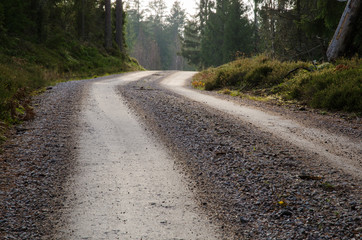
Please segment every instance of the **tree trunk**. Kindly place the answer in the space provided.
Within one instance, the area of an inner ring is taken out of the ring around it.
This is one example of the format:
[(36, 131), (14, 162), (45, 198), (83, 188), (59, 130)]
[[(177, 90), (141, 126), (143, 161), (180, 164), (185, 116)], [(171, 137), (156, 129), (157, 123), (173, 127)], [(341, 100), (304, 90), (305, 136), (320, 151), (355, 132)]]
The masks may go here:
[(111, 4), (111, 0), (106, 0), (105, 3), (105, 47), (107, 50), (111, 49), (112, 45), (112, 23)]
[(350, 44), (353, 39), (355, 33), (354, 29), (356, 28), (356, 24), (361, 10), (361, 0), (349, 0), (343, 13), (338, 26), (336, 30), (332, 40), (327, 50), (327, 55), (328, 61), (332, 61), (339, 57), (344, 55), (347, 51)]
[(81, 37), (84, 42), (85, 40), (85, 0), (82, 0), (81, 21)]
[(122, 53), (123, 51), (123, 9), (122, 4), (123, 6), (122, 0), (116, 0), (116, 41), (119, 48)]
[(254, 0), (254, 24), (253, 28), (255, 29), (253, 29), (254, 35), (254, 52), (257, 53), (258, 51), (258, 21), (257, 17), (258, 5), (259, 0)]

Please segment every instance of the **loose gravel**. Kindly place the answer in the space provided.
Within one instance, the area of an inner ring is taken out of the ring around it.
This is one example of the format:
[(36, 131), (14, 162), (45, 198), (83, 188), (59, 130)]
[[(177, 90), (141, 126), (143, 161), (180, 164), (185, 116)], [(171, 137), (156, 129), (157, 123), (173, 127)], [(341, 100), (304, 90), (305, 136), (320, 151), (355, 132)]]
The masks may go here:
[(74, 163), (74, 144), (76, 140), (75, 130), (77, 126), (78, 112), (80, 111), (84, 81), (78, 81), (59, 84), (33, 100), (36, 115), (35, 119), (16, 127), (13, 132), (13, 137), (3, 146), (4, 150), (0, 155), (0, 165), (1, 169), (0, 180), (1, 191), (0, 208), (0, 239), (51, 239), (55, 229), (54, 225), (58, 220), (59, 212), (65, 199), (66, 188), (65, 184), (68, 176), (72, 174), (72, 167)]
[(154, 81), (144, 80), (118, 88), (121, 94), (128, 102), (128, 105), (136, 112), (152, 132), (157, 132), (162, 140), (180, 159), (180, 163), (193, 181), (189, 186), (197, 193), (199, 203), (221, 228), (229, 235), (228, 239), (360, 239), (362, 235), (361, 222), (361, 179), (356, 179), (319, 161), (317, 155), (309, 153), (257, 129), (251, 125), (197, 102), (192, 101), (162, 88)]
[[(184, 98), (162, 88), (154, 81), (143, 80), (119, 88), (120, 92), (151, 133), (157, 133), (159, 137), (172, 153), (178, 156), (180, 165), (191, 180), (189, 188), (196, 193), (198, 203), (225, 234), (226, 239), (362, 239), (361, 179), (356, 179), (319, 161), (317, 156), (301, 150), (266, 133), (256, 129), (251, 125), (196, 102)], [(86, 81), (78, 81), (59, 84), (34, 100), (36, 119), (17, 127), (13, 132), (14, 137), (6, 143), (0, 157), (1, 172), (0, 177), (0, 239), (51, 239), (56, 230), (61, 210), (66, 199), (67, 186), (66, 182), (73, 173), (75, 161), (75, 143), (77, 139), (78, 120), (84, 88), (88, 85)], [(319, 119), (324, 117), (313, 118), (313, 113), (306, 116), (315, 126), (329, 124), (331, 131), (342, 128), (343, 120), (333, 120), (321, 123)], [(361, 135), (352, 123), (347, 132), (357, 138)]]

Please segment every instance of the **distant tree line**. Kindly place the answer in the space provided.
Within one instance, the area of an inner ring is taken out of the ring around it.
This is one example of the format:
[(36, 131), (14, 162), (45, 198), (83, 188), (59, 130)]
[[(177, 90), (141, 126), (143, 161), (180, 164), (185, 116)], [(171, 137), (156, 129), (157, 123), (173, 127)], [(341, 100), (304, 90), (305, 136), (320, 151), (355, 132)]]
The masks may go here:
[(151, 0), (148, 6), (142, 6), (140, 0), (129, 0), (127, 7), (127, 37), (126, 41), (129, 48), (129, 54), (137, 59), (141, 65), (148, 69), (181, 70), (185, 70), (190, 68), (184, 58), (180, 56), (181, 48), (180, 34), (182, 33), (186, 17), (185, 11), (182, 7), (182, 1), (175, 1), (170, 12), (167, 11), (166, 2), (163, 0)]
[[(60, 48), (70, 40), (76, 40), (105, 49), (109, 52), (126, 52), (137, 59), (147, 69), (169, 69), (186, 70), (192, 67), (199, 69), (223, 64), (242, 55), (246, 56), (265, 53), (283, 60), (315, 60), (324, 59), (328, 45), (332, 38), (346, 4), (345, 0), (198, 0), (198, 14), (187, 19), (185, 11), (182, 7), (182, 1), (176, 0), (170, 12), (167, 12), (165, 0), (152, 0), (148, 6), (142, 6), (141, 0), (128, 0), (124, 7), (122, 0), (48, 0), (0, 0), (0, 38), (3, 34), (42, 44), (50, 48)], [(354, 17), (354, 37), (349, 41), (344, 51), (347, 56), (356, 53), (361, 54), (362, 24), (361, 13)]]
[[(245, 1), (239, 0), (200, 0), (198, 13), (196, 18), (187, 21), (183, 35), (182, 46), (182, 56), (188, 59), (189, 63), (199, 68), (221, 65), (241, 55), (254, 55), (260, 53), (265, 53), (283, 60), (318, 60), (325, 59), (327, 48), (339, 22), (346, 5), (346, 1), (340, 0), (252, 0)], [(353, 31), (356, 33), (348, 44), (345, 54), (361, 53), (362, 28), (361, 14), (357, 14), (357, 19), (354, 23), (355, 27)]]
[(111, 0), (10, 0), (0, 0), (0, 32), (12, 36), (19, 37), (28, 41), (37, 42), (41, 44), (45, 44), (50, 47), (58, 47), (66, 43), (70, 39), (76, 39), (83, 42), (87, 42), (100, 47), (105, 47), (109, 50), (118, 48), (123, 51), (125, 41), (124, 32), (125, 15), (122, 9), (122, 0), (118, 0), (111, 5)]

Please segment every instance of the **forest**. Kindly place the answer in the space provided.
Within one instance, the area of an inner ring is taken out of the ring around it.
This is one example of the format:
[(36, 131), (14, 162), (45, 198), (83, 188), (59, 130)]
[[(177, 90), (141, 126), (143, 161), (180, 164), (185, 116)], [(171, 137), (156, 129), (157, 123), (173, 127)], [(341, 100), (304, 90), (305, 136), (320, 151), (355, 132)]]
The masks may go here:
[(126, 2), (126, 9), (127, 15), (126, 24), (126, 40), (130, 55), (135, 58), (147, 69), (156, 70), (154, 69), (171, 70), (182, 70), (193, 69), (180, 54), (181, 50), (181, 38), (187, 16), (185, 9), (182, 9), (182, 1), (175, 1), (170, 11), (168, 11), (164, 0), (154, 0), (144, 7), (140, 0), (132, 0)]
[[(196, 19), (187, 22), (184, 30), (182, 55), (199, 68), (203, 68), (211, 66), (218, 66), (236, 58), (241, 55), (250, 56), (264, 53), (281, 60), (295, 60), (318, 61), (325, 60), (326, 51), (329, 43), (333, 36), (346, 5), (346, 1), (326, 0), (256, 0), (252, 1), (224, 0), (213, 1), (209, 0), (201, 0), (199, 6), (199, 12)], [(359, 19), (355, 30), (356, 34), (346, 55), (361, 54), (361, 17)]]
[[(218, 66), (237, 59), (262, 54), (281, 61), (293, 61), (322, 62), (326, 60), (326, 51), (338, 24), (346, 4), (344, 0), (198, 0), (196, 16), (188, 15), (182, 5), (182, 1), (175, 0), (170, 10), (167, 9), (165, 0), (152, 0), (146, 5), (144, 1), (136, 0), (121, 1), (99, 0), (0, 0), (0, 119), (11, 122), (25, 111), (22, 105), (26, 101), (18, 96), (29, 96), (30, 92), (60, 81), (93, 77), (106, 74), (143, 69), (158, 70), (200, 70)], [(362, 24), (360, 13), (354, 23), (353, 36), (344, 55), (348, 57), (361, 55)]]
[(125, 22), (126, 14), (123, 9), (123, 0), (112, 1), (108, 0), (31, 0), (27, 1), (19, 0), (0, 0), (0, 120), (9, 123), (18, 122), (32, 114), (26, 114), (30, 108), (27, 104), (30, 94), (34, 91), (42, 91), (43, 88), (61, 81), (96, 77), (102, 75), (144, 69), (138, 65), (136, 60), (129, 57), (126, 50), (125, 37)]
[[(290, 60), (321, 61), (326, 60), (326, 52), (346, 5), (346, 1), (328, 0), (223, 0), (203, 0), (197, 1), (197, 16), (188, 16), (182, 6), (182, 1), (175, 1), (172, 8), (168, 13), (165, 0), (152, 0), (148, 6), (142, 6), (142, 2), (138, 0), (126, 1), (127, 23), (127, 43), (130, 55), (138, 59), (141, 64), (148, 69), (174, 69), (183, 70), (192, 68), (197, 69), (204, 69), (211, 66), (218, 66), (243, 56), (253, 56), (264, 53), (281, 60)], [(362, 38), (361, 23), (360, 17), (353, 30), (356, 34), (350, 44), (345, 56), (351, 56), (362, 51), (360, 44)]]
[[(358, 115), (362, 114), (362, 66), (360, 58), (361, 50), (361, 2), (352, 0), (347, 1), (325, 0), (284, 0), (246, 1), (242, 2), (235, 0), (225, 1), (221, 0), (215, 1), (202, 0), (200, 4), (200, 10), (197, 18), (186, 23), (182, 44), (182, 55), (194, 66), (202, 71), (194, 77), (193, 86), (199, 88), (207, 90), (216, 90), (224, 94), (261, 101), (267, 101), (285, 105), (300, 105), (299, 109), (314, 108), (324, 111), (334, 111), (352, 112)], [(340, 49), (336, 50), (337, 42), (341, 42), (345, 40)], [(245, 2), (253, 6), (249, 10)], [(255, 17), (250, 21), (250, 14)]]

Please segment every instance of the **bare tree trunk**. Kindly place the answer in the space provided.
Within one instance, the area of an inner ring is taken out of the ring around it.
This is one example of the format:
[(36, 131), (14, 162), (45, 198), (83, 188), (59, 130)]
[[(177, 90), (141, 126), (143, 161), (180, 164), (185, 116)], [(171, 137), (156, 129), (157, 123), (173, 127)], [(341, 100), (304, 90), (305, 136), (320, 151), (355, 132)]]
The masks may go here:
[(121, 52), (123, 52), (123, 5), (122, 0), (116, 0), (116, 39), (117, 45), (118, 45)]
[(332, 61), (346, 53), (355, 33), (354, 31), (359, 15), (361, 11), (361, 0), (349, 0), (343, 13), (338, 26), (336, 30), (332, 40), (327, 50), (327, 55), (328, 61)]
[(105, 47), (107, 50), (111, 49), (112, 45), (112, 23), (111, 4), (111, 0), (106, 0), (105, 3)]

